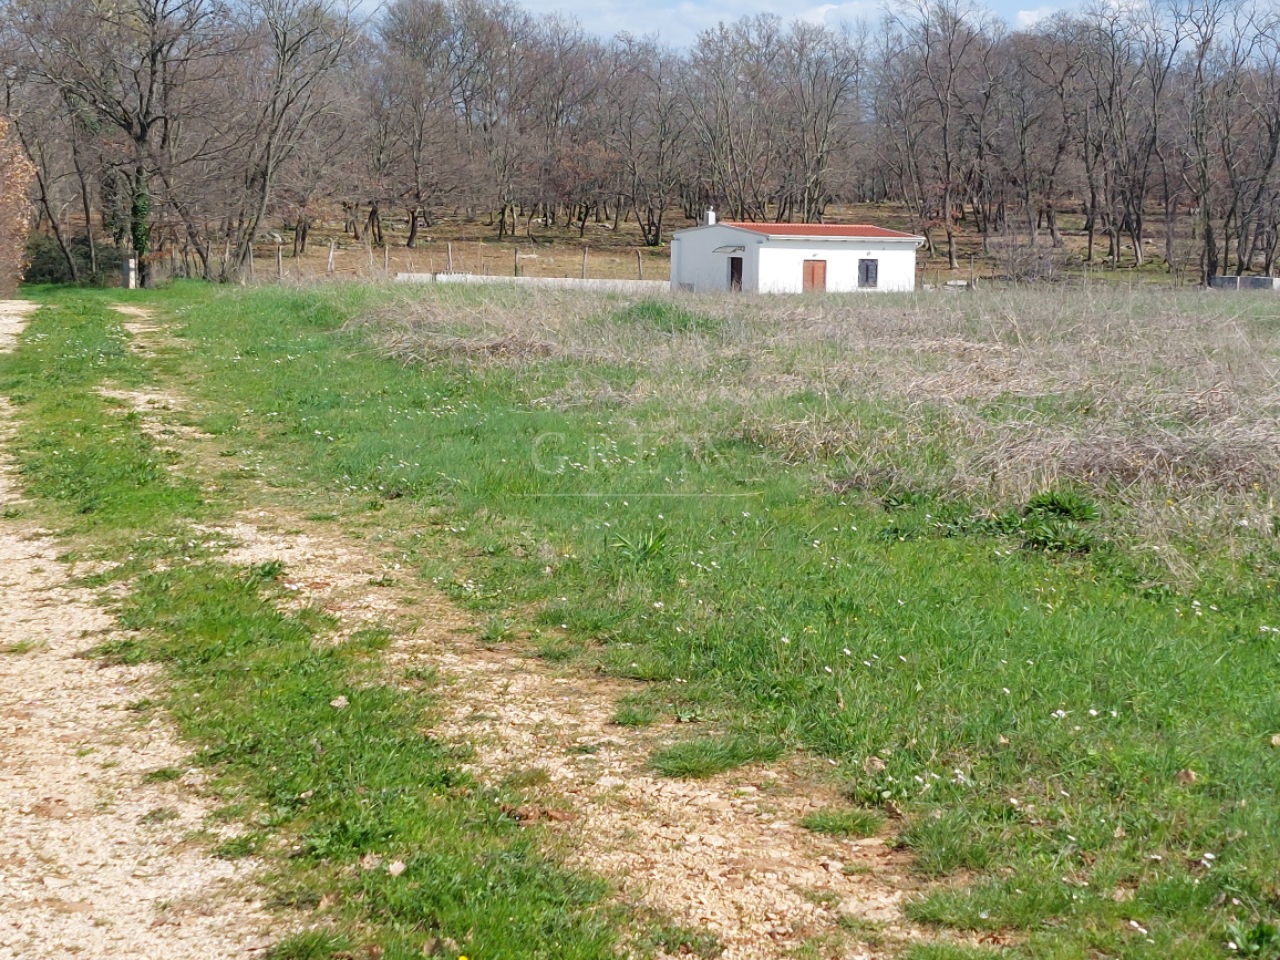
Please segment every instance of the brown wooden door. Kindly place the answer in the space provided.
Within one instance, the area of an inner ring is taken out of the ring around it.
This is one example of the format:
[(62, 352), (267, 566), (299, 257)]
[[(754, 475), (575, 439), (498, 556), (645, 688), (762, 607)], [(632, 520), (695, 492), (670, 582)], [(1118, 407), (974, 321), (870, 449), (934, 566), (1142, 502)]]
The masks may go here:
[(802, 288), (803, 292), (824, 292), (826, 288), (826, 260), (805, 260), (803, 264), (803, 281)]

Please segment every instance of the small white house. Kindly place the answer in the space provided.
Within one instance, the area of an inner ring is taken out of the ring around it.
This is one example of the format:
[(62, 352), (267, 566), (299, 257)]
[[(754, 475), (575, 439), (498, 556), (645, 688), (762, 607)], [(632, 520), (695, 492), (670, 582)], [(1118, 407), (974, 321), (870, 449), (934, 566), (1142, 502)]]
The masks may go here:
[(706, 224), (673, 232), (671, 248), (671, 284), (673, 290), (796, 293), (815, 291), (912, 291), (915, 286), (916, 250), (925, 240), (921, 237), (867, 225), (783, 224), (716, 222), (714, 212), (708, 211)]

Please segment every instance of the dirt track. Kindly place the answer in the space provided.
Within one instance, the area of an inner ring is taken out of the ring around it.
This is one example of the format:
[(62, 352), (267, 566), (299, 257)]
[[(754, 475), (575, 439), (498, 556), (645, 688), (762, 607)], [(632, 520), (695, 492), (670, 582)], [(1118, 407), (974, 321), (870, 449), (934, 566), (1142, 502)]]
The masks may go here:
[[(128, 710), (150, 694), (150, 668), (102, 667), (75, 654), (111, 636), (112, 624), (90, 591), (67, 586), (71, 570), (56, 558), (65, 548), (26, 521), (11, 461), (0, 455), (0, 773), (0, 960), (42, 960), (59, 957), (191, 960), (250, 955), (267, 945), (268, 917), (257, 907), (250, 878), (256, 865), (244, 860), (230, 862), (210, 858), (207, 843), (189, 842), (210, 808), (192, 771), (169, 783), (144, 783), (144, 775), (159, 768), (181, 767), (188, 752), (157, 712)], [(0, 302), (0, 350), (10, 349), (26, 307)], [(14, 409), (0, 398), (0, 445), (8, 445)]]

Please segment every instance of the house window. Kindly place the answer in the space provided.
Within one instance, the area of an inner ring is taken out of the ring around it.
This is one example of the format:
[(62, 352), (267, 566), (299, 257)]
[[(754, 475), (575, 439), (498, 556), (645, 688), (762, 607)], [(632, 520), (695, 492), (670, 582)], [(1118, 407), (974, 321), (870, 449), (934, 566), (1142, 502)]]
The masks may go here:
[(878, 284), (878, 259), (860, 259), (858, 263), (858, 288), (876, 288)]

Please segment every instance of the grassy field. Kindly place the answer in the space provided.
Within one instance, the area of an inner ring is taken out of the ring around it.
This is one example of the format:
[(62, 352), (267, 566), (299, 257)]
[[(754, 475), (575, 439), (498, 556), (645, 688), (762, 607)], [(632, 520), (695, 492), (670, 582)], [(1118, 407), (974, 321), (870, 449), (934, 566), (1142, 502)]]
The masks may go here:
[[(166, 360), (210, 412), (199, 425), (278, 488), (297, 491), (345, 523), (373, 524), (393, 538), (403, 562), (488, 623), (487, 640), (521, 637), (546, 657), (645, 682), (644, 692), (619, 704), (618, 722), (641, 724), (675, 713), (698, 735), (654, 754), (654, 767), (672, 776), (695, 776), (800, 750), (831, 760), (849, 805), (812, 828), (857, 835), (886, 820), (933, 882), (909, 911), (917, 921), (1001, 936), (1009, 953), (1036, 957), (1280, 957), (1280, 603), (1277, 602), (1280, 306), (1273, 298), (1087, 287), (876, 297), (638, 300), (521, 290), (383, 290), (364, 287), (218, 292), (186, 287), (144, 296), (169, 315), (190, 348)], [(226, 683), (226, 712), (237, 716), (255, 692), (300, 688), (272, 703), (294, 703), (308, 724), (315, 676), (338, 690), (341, 651), (286, 658), (308, 668), (282, 670), (278, 648), (253, 645), (261, 632), (301, 645), (314, 624), (280, 620), (264, 591), (268, 578), (211, 567), (147, 574), (123, 614), (182, 640), (109, 653), (172, 661), (180, 683)], [(21, 351), (0, 370), (4, 391), (23, 398), (39, 424), (25, 446), (32, 484), (80, 509), (87, 467), (66, 468), (85, 409), (60, 411), (82, 381), (49, 384), (49, 357), (85, 381), (127, 362), (89, 299), (73, 300), (34, 323)], [(589, 880), (556, 872), (496, 823), (482, 827), (494, 849), (513, 852), (513, 885), (494, 918), (534, 887), (557, 892), (518, 935), (552, 928), (563, 943), (545, 956), (600, 956), (611, 949)], [(281, 822), (295, 824), (326, 856), (352, 856), (352, 831), (402, 823), (396, 807), (370, 818), (337, 786), (331, 798), (341, 825), (304, 833), (309, 816), (286, 805)], [(290, 739), (256, 730), (244, 741), (183, 713), (193, 735), (222, 744), (218, 760), (260, 771)], [(376, 744), (377, 752), (440, 772), (424, 795), (449, 794), (450, 760), (421, 745)], [(156, 516), (197, 511), (180, 485), (156, 473)], [(440, 806), (454, 832), (478, 798)], [(270, 626), (239, 629), (220, 620), (225, 607)], [(125, 530), (151, 507), (121, 505)], [(394, 700), (378, 708), (395, 717), (419, 708)], [(440, 858), (464, 835), (442, 829)], [(249, 656), (253, 671), (225, 669), (229, 657)], [(84, 512), (81, 523), (104, 523), (105, 506)], [(296, 798), (308, 786), (296, 778), (278, 788)], [(351, 713), (353, 743), (371, 735)]]

